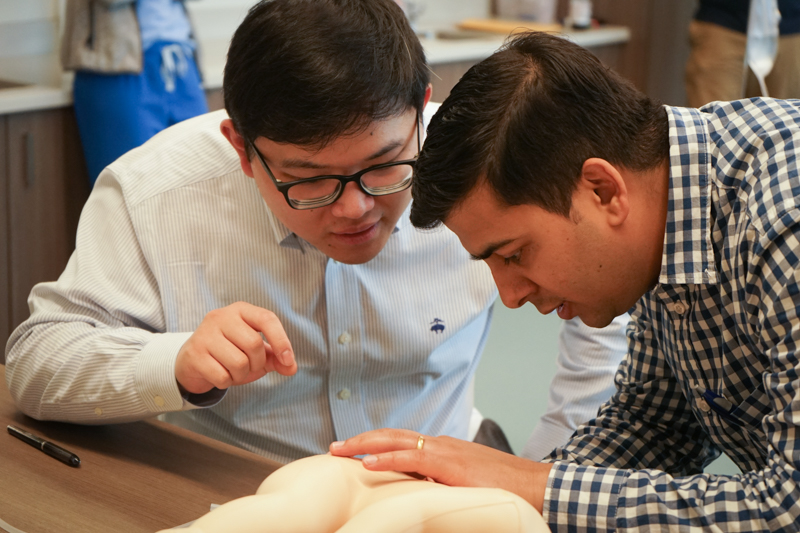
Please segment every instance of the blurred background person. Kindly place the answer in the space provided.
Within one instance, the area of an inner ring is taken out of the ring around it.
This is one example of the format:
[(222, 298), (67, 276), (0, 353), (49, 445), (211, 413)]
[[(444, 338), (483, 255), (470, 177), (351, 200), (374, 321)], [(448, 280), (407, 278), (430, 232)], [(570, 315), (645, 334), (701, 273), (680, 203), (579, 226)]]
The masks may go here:
[[(746, 52), (750, 46), (749, 56), (770, 53), (763, 38), (775, 29), (768, 26), (770, 22), (778, 24), (777, 53), (773, 58), (773, 64), (765, 79), (768, 96), (778, 98), (800, 98), (800, 0), (774, 0), (763, 2), (756, 0), (753, 6), (757, 20), (750, 21), (751, 0), (700, 0), (698, 9), (690, 25), (691, 51), (686, 70), (686, 85), (688, 102), (691, 107), (699, 107), (711, 101), (726, 101), (755, 96), (765, 96), (752, 69), (747, 65)], [(780, 23), (769, 11), (774, 9), (776, 3), (780, 13)]]
[(189, 18), (181, 0), (67, 0), (66, 17), (61, 49), (61, 59), (64, 70), (74, 70), (74, 107), (90, 179), (92, 185), (104, 167), (129, 150), (138, 146), (165, 127), (208, 111), (195, 56), (196, 47)]

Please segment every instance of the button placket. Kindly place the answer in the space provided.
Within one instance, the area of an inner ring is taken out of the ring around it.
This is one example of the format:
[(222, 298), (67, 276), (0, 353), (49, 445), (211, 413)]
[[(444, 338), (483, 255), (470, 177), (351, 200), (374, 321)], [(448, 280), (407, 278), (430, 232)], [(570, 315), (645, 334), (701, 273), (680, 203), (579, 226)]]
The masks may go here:
[(330, 366), (327, 382), (331, 413), (335, 434), (340, 437), (346, 438), (370, 429), (361, 400), (360, 384), (363, 361), (361, 336), (364, 322), (361, 316), (361, 287), (355, 266), (339, 264), (329, 260), (326, 270), (325, 286), (327, 311)]

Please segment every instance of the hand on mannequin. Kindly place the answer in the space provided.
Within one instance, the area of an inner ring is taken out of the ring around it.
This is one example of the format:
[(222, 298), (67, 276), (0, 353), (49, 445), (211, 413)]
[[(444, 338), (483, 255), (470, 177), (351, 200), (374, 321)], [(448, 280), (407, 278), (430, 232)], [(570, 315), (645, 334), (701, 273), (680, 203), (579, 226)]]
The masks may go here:
[(276, 531), (284, 533), (400, 533), (412, 531), (426, 533), (549, 533), (549, 528), (540, 515), (519, 496), (494, 488), (450, 487), (422, 480), (398, 472), (372, 472), (364, 469), (358, 460), (327, 455), (317, 455), (298, 460), (278, 469), (265, 480), (254, 495), (233, 500), (204, 515), (183, 531), (187, 533), (262, 533)]
[(368, 455), (361, 460), (364, 467), (372, 471), (382, 471), (415, 472), (445, 485), (468, 487), (495, 487), (514, 493), (526, 500), (541, 514), (547, 479), (552, 465), (527, 460), (478, 444), (449, 437), (433, 437), (423, 436), (424, 444), (418, 450), (419, 434), (408, 430), (381, 429), (363, 433), (345, 441), (331, 443), (330, 450), (333, 455), (342, 456)]
[(296, 374), (297, 368), (290, 342), (279, 320), (271, 311), (243, 302), (237, 303), (209, 312), (192, 335), (179, 350), (175, 366), (175, 374), (179, 385), (189, 393), (200, 394), (215, 388), (222, 389), (254, 381), (273, 371), (286, 376)]

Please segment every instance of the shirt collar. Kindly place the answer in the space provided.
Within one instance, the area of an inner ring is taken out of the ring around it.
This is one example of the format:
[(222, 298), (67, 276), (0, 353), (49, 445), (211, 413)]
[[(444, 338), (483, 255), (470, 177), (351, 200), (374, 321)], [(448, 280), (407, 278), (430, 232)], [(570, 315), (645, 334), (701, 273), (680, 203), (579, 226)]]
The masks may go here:
[(684, 284), (717, 283), (717, 276), (711, 239), (711, 219), (710, 174), (711, 157), (708, 148), (708, 124), (703, 114), (696, 109), (680, 108), (665, 106), (668, 115), (670, 152), (669, 159), (669, 201), (659, 283)]

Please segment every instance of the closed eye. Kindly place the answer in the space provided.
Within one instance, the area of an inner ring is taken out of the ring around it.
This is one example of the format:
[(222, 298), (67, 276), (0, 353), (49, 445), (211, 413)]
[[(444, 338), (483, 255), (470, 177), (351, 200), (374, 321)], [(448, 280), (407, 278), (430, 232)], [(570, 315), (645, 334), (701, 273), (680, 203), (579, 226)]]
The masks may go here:
[(512, 255), (507, 257), (503, 257), (504, 265), (508, 266), (509, 265), (513, 263), (514, 264), (519, 264), (521, 259), (521, 250)]

